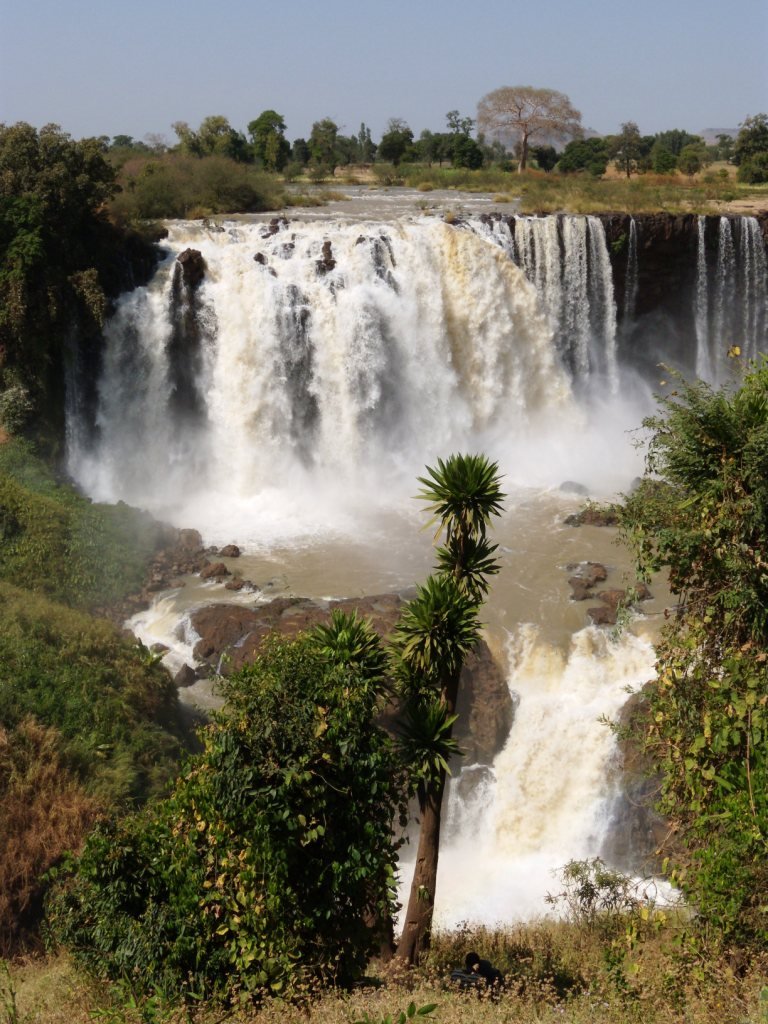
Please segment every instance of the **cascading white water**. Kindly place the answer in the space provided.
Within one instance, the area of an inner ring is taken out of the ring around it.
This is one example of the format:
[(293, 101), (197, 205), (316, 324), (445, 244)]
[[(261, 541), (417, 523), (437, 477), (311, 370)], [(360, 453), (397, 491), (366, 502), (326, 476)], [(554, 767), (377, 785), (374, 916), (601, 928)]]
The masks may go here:
[[(229, 224), (218, 230), (182, 223), (170, 226), (169, 254), (150, 285), (124, 297), (106, 332), (107, 344), (97, 412), (98, 437), (91, 447), (83, 443), (83, 431), (72, 431), (70, 470), (88, 492), (106, 501), (126, 500), (177, 522), (195, 521), (213, 541), (235, 533), (243, 544), (266, 538), (286, 510), (274, 507), (270, 525), (263, 523), (269, 502), (295, 482), (298, 496), (308, 481), (347, 480), (349, 488), (372, 468), (399, 467), (410, 474), (435, 454), (470, 445), (528, 460), (531, 436), (541, 440), (560, 421), (577, 430), (585, 418), (572, 397), (570, 378), (553, 343), (550, 315), (574, 338), (569, 361), (578, 381), (585, 382), (596, 365), (613, 378), (615, 321), (604, 236), (585, 218), (566, 219), (564, 230), (569, 273), (563, 282), (554, 218), (518, 223), (521, 239), (534, 236), (542, 300), (504, 253), (468, 232), (433, 220), (390, 224), (303, 224), (269, 232), (263, 224)], [(194, 338), (177, 338), (188, 314), (189, 295), (180, 304), (173, 258), (191, 245), (201, 251), (208, 271), (194, 298)], [(311, 534), (319, 523), (300, 513), (300, 497), (291, 503), (292, 530), (302, 518)], [(197, 371), (181, 387), (176, 377), (193, 363)], [(329, 246), (335, 266), (324, 264), (323, 247)], [(340, 511), (330, 494), (329, 519)], [(595, 357), (591, 340), (597, 336), (601, 355)], [(572, 270), (581, 259), (583, 276)]]
[(709, 346), (709, 330), (708, 285), (706, 254), (706, 216), (700, 215), (697, 219), (697, 261), (694, 314), (696, 338), (696, 374), (701, 380), (709, 381), (713, 380), (713, 371)]
[(514, 217), (514, 235), (507, 220), (474, 218), (467, 223), (478, 235), (499, 246), (519, 265), (536, 289), (547, 315), (566, 367), (571, 371), (574, 383), (578, 386), (596, 378), (613, 394), (618, 389), (618, 372), (616, 358), (616, 333), (617, 323), (612, 272), (603, 224), (597, 217)]
[(705, 217), (698, 217), (698, 255), (694, 315), (697, 341), (696, 362), (697, 376), (716, 385), (724, 383), (729, 375), (728, 354), (738, 348), (744, 360), (750, 360), (765, 351), (768, 340), (768, 264), (766, 260), (765, 245), (759, 223), (755, 217), (728, 218), (723, 216), (718, 221), (717, 241), (712, 260), (708, 262), (706, 241), (707, 221)]
[(635, 315), (639, 283), (638, 250), (637, 224), (634, 217), (630, 217), (628, 241), (628, 251), (624, 293), (623, 314), (622, 319), (626, 330), (631, 324)]
[(626, 687), (637, 688), (653, 676), (654, 653), (649, 641), (628, 635), (616, 640), (594, 626), (578, 631), (565, 648), (546, 642), (533, 624), (523, 624), (509, 637), (510, 684), (519, 697), (514, 724), (507, 745), (494, 761), (492, 772), (463, 799), (454, 784), (451, 811), (457, 825), (442, 859), (435, 918), (442, 927), (455, 927), (463, 921), (476, 920), (494, 923), (540, 915), (545, 911), (544, 895), (558, 889), (554, 871), (568, 860), (600, 856), (610, 828), (611, 789), (607, 771), (616, 742), (601, 717), (615, 717), (627, 698)]

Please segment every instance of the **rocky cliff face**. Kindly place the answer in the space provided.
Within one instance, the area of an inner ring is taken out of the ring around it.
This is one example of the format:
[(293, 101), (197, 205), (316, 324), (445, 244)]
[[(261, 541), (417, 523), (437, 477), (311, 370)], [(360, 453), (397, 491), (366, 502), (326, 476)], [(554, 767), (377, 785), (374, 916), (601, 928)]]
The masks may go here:
[[(695, 368), (694, 307), (699, 265), (699, 217), (694, 214), (672, 214), (657, 212), (631, 217), (627, 214), (604, 214), (599, 217), (604, 226), (611, 261), (619, 330), (619, 361), (646, 371), (661, 361), (669, 362), (689, 373)], [(704, 240), (705, 260), (712, 277), (717, 274), (721, 215), (709, 215), (704, 218)], [(630, 237), (633, 219), (636, 243), (636, 261), (634, 265), (634, 297), (629, 311), (627, 288), (632, 277)], [(755, 215), (768, 250), (768, 211)], [(733, 226), (742, 218), (730, 218)]]

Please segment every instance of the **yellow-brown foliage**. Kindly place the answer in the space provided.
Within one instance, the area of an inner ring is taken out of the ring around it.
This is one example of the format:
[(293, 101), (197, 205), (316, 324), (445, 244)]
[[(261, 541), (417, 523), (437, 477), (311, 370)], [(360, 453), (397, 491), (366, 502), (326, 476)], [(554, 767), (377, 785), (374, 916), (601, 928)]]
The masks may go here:
[(42, 892), (41, 876), (68, 850), (77, 849), (97, 812), (96, 802), (88, 796), (62, 763), (57, 730), (44, 727), (28, 717), (13, 732), (0, 728), (0, 915), (0, 957), (10, 956), (31, 936), (33, 926), (38, 917)]

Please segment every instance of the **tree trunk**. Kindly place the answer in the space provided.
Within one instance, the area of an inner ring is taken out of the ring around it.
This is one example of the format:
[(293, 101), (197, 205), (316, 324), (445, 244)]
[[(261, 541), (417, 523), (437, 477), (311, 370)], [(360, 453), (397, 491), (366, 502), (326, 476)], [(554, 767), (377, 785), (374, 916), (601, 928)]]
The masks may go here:
[(521, 143), (521, 153), (518, 168), (518, 173), (522, 173), (526, 170), (528, 154), (528, 135), (523, 133)]
[(445, 773), (441, 772), (438, 781), (427, 791), (422, 811), (419, 841), (413, 879), (401, 937), (397, 950), (397, 957), (410, 965), (414, 965), (429, 947), (436, 886), (440, 836), (442, 802), (445, 785)]

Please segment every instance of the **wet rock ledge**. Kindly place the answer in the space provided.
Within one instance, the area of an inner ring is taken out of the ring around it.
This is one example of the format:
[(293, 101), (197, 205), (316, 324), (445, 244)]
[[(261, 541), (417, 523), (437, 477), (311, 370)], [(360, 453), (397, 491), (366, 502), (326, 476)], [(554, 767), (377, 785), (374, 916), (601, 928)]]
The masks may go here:
[[(397, 593), (333, 601), (317, 601), (301, 597), (279, 597), (267, 602), (249, 605), (215, 602), (200, 607), (190, 615), (191, 626), (199, 638), (193, 651), (197, 666), (183, 665), (174, 679), (178, 688), (192, 685), (199, 679), (217, 674), (228, 675), (254, 659), (266, 637), (274, 631), (289, 638), (328, 620), (333, 610), (353, 611), (370, 620), (375, 630), (386, 639), (398, 620), (403, 601)], [(457, 711), (460, 716), (454, 733), (468, 763), (490, 764), (507, 739), (514, 717), (514, 702), (508, 688), (506, 676), (483, 639), (466, 661), (461, 680)], [(222, 560), (236, 558), (241, 554), (236, 545), (205, 548), (198, 530), (165, 527), (162, 547), (155, 553), (143, 589), (115, 607), (102, 610), (104, 615), (119, 624), (149, 605), (157, 593), (180, 585), (184, 576), (195, 574), (222, 582), (227, 589), (259, 591), (257, 585), (232, 573)], [(396, 709), (390, 709), (390, 721)]]

